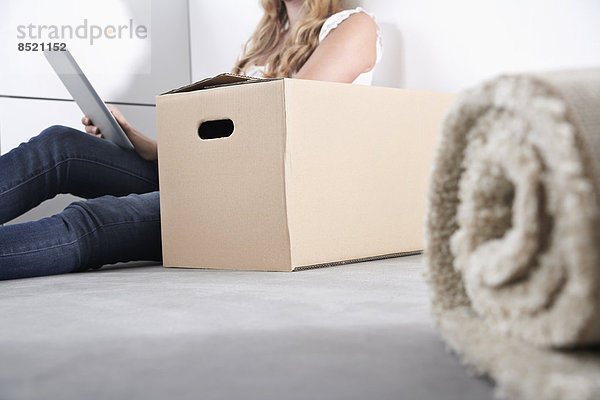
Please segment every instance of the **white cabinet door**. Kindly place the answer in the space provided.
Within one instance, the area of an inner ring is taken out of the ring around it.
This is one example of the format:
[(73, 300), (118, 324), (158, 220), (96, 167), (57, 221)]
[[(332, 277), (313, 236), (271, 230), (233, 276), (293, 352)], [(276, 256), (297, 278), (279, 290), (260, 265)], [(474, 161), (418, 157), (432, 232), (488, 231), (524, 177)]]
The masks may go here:
[[(150, 104), (154, 104), (156, 95), (176, 87), (190, 83), (190, 71), (188, 11), (187, 0), (104, 0), (100, 2), (74, 2), (70, 0), (58, 0), (52, 1), (34, 0), (2, 1), (0, 3), (0, 51), (3, 55), (3, 61), (0, 65), (0, 95), (51, 98), (71, 98), (40, 51), (20, 55), (17, 48), (18, 42), (36, 41), (30, 38), (28, 29), (26, 39), (18, 39), (19, 26), (27, 27), (30, 23), (61, 27), (65, 20), (75, 27), (84, 26), (84, 22), (104, 27), (113, 22), (131, 19), (148, 28), (147, 41), (115, 42), (99, 41), (93, 45), (80, 45), (71, 51), (104, 101)], [(55, 14), (38, 16), (43, 7), (49, 8)], [(111, 63), (101, 63), (107, 60)]]
[(83, 126), (80, 121), (82, 116), (81, 112), (74, 102), (52, 101), (45, 101), (25, 99), (12, 99), (0, 98), (0, 146), (1, 154), (4, 154), (36, 135), (46, 128), (52, 125), (63, 125), (79, 129)]
[[(81, 122), (82, 113), (74, 102), (22, 99), (12, 99), (0, 98), (0, 153), (4, 154), (21, 143), (38, 134), (44, 129), (52, 125), (64, 125), (79, 129), (83, 129)], [(149, 137), (156, 139), (155, 107), (120, 105), (117, 106), (132, 125)]]

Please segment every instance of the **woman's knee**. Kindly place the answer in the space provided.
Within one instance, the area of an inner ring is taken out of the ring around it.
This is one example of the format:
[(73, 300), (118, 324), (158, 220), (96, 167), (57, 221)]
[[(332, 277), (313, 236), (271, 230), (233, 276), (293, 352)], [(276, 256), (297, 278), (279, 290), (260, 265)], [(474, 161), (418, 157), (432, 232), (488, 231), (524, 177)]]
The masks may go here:
[(82, 265), (84, 269), (97, 267), (101, 265), (138, 260), (160, 260), (162, 256), (161, 248), (159, 200), (158, 191), (139, 195), (133, 194), (123, 197), (105, 196), (84, 201), (78, 201), (71, 204), (61, 214), (69, 230), (76, 233), (82, 257)]
[(159, 191), (140, 194), (131, 194), (121, 197), (107, 195), (92, 199), (76, 201), (70, 204), (65, 210), (69, 210), (77, 215), (79, 220), (84, 219), (95, 228), (99, 225), (129, 222), (134, 221), (159, 221), (160, 217), (160, 208)]
[(81, 131), (70, 127), (59, 125), (54, 125), (45, 129), (37, 136), (31, 139), (30, 143), (38, 145), (45, 151), (47, 151), (57, 156), (62, 156), (67, 155), (74, 151), (76, 154), (80, 150), (88, 149), (91, 143), (90, 140), (97, 139)]
[(81, 134), (82, 132), (70, 127), (65, 126), (61, 125), (52, 125), (41, 132), (38, 136), (38, 138), (42, 138), (49, 141), (60, 141), (72, 137), (76, 134)]

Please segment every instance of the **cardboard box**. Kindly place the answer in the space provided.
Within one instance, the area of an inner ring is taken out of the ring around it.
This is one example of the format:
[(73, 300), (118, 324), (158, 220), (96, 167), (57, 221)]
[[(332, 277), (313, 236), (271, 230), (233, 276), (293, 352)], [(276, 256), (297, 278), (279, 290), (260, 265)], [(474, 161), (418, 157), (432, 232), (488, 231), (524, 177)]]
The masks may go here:
[(224, 74), (157, 96), (157, 118), (163, 254), (163, 264), (168, 267), (287, 271), (409, 254), (422, 251), (426, 185), (442, 117), (455, 98), (454, 94), (291, 79), (261, 80), (229, 74)]

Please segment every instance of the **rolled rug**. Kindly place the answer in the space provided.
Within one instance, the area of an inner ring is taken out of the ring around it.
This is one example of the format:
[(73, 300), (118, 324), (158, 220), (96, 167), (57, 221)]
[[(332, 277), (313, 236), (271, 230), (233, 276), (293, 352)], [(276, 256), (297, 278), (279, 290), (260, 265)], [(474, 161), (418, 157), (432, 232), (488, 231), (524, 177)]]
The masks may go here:
[(476, 373), (489, 375), (497, 383), (500, 396), (518, 399), (600, 399), (600, 243), (600, 68), (503, 75), (462, 92), (444, 118), (428, 194), (428, 212), (426, 224), (426, 263), (434, 316), (445, 341)]

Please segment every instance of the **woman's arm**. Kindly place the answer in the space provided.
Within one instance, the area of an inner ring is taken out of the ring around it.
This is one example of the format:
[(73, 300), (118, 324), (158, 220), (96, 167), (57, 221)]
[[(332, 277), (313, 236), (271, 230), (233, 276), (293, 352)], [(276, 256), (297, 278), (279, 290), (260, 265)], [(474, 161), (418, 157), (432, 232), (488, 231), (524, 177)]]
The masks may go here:
[(345, 20), (336, 28), (330, 32), (295, 76), (295, 78), (336, 82), (352, 83), (360, 74), (370, 71), (374, 67), (377, 57), (377, 26), (373, 19), (367, 14), (361, 12), (352, 15)]
[[(107, 106), (131, 142), (136, 152), (145, 160), (155, 160), (158, 158), (157, 149), (157, 142), (145, 136), (131, 125), (117, 108), (108, 104)], [(99, 130), (88, 117), (83, 117), (82, 122), (85, 126), (86, 132), (101, 138), (103, 137), (102, 133)]]

